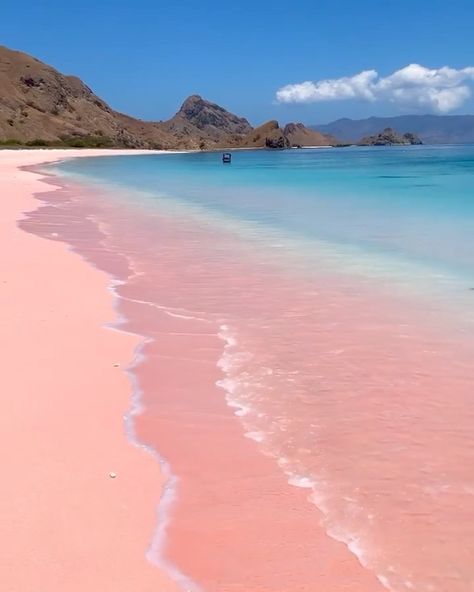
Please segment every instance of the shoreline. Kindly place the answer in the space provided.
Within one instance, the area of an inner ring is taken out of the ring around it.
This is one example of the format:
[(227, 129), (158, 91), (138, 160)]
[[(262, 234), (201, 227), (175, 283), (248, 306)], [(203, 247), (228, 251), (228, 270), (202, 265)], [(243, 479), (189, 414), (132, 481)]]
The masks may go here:
[[(448, 569), (470, 570), (469, 552), (460, 555), (451, 525), (460, 525), (457, 507), (465, 501), (460, 490), (445, 491), (442, 498), (425, 495), (433, 490), (433, 478), (444, 473), (448, 482), (469, 487), (460, 471), (471, 455), (464, 438), (472, 424), (468, 402), (472, 383), (472, 341), (461, 339), (456, 326), (434, 321), (435, 300), (421, 316), (419, 303), (368, 277), (361, 284), (351, 275), (325, 272), (299, 275), (240, 240), (240, 235), (191, 212), (145, 207), (131, 188), (122, 193), (118, 183), (122, 163), (108, 159), (83, 163), (86, 181), (30, 165), (21, 170), (36, 173), (51, 190), (35, 196), (42, 205), (27, 213), (18, 226), (34, 236), (60, 242), (108, 279), (108, 292), (114, 294), (114, 321), (108, 326), (140, 340), (128, 372), (132, 387), (125, 419), (129, 440), (149, 450), (166, 475), (147, 558), (180, 585), (182, 592), (201, 589), (212, 592), (260, 590), (311, 590), (316, 584), (334, 592), (356, 588), (365, 592), (404, 588), (406, 582), (432, 586), (450, 579)], [(104, 175), (105, 183), (87, 182), (87, 170), (107, 166), (115, 175)], [(89, 429), (90, 411), (98, 405), (78, 392), (77, 402), (89, 405), (80, 416)], [(64, 310), (82, 313), (81, 284)], [(440, 548), (435, 541), (441, 536), (454, 543), (443, 552), (447, 567), (439, 567)], [(28, 282), (44, 286), (40, 271), (25, 269)], [(45, 355), (28, 333), (23, 340), (35, 356)], [(84, 392), (103, 390), (98, 372)], [(72, 272), (64, 265), (51, 281), (60, 282)], [(448, 427), (451, 431), (449, 448), (436, 436)], [(421, 542), (434, 560), (427, 562), (417, 553)], [(71, 416), (71, 405), (65, 405), (52, 417)], [(89, 333), (78, 344), (89, 349), (95, 340)], [(470, 531), (457, 530), (466, 548)], [(65, 375), (76, 379), (75, 360)], [(458, 577), (451, 588), (462, 591), (462, 578)], [(103, 425), (109, 425), (112, 415), (104, 411)], [(322, 386), (323, 398), (310, 396)], [(421, 448), (419, 424), (426, 436)], [(26, 308), (15, 301), (14, 313)], [(83, 442), (83, 427), (74, 440)], [(57, 402), (48, 391), (48, 405)], [(139, 525), (131, 522), (126, 534)], [(99, 448), (105, 443), (98, 431)], [(88, 589), (96, 590), (96, 577)], [(419, 466), (431, 467), (420, 474)]]
[(179, 588), (164, 571), (147, 561), (146, 554), (151, 544), (159, 515), (157, 505), (165, 490), (166, 477), (152, 456), (130, 442), (124, 430), (124, 419), (130, 414), (132, 385), (124, 369), (130, 369), (139, 351), (140, 337), (122, 332), (110, 288), (110, 278), (63, 244), (47, 241), (21, 230), (17, 225), (26, 212), (42, 207), (35, 196), (51, 190), (38, 175), (21, 169), (67, 158), (106, 155), (138, 155), (142, 151), (48, 149), (44, 150), (3, 150), (0, 154), (0, 187), (4, 196), (0, 225), (3, 254), (0, 300), (2, 305), (3, 385), (2, 448), (8, 451), (4, 463), (3, 522), (6, 544), (0, 575), (5, 587), (20, 592), (30, 592), (38, 583), (52, 592), (67, 589), (73, 591), (127, 592), (138, 587), (142, 591), (176, 592)]
[[(259, 451), (255, 441), (246, 434), (235, 410), (222, 393), (223, 368), (219, 365), (224, 345), (219, 326), (181, 308), (174, 300), (180, 297), (174, 274), (193, 258), (180, 242), (176, 261), (158, 263), (145, 274), (163, 299), (157, 307), (140, 292), (134, 293), (133, 281), (115, 285), (120, 319), (124, 321), (119, 327), (132, 334), (144, 336), (137, 366), (132, 366), (139, 406), (133, 417), (133, 437), (171, 464), (175, 478), (166, 492), (178, 493), (171, 508), (162, 502), (160, 508), (166, 516), (166, 548), (162, 546), (162, 531), (158, 527), (148, 557), (173, 574), (186, 591), (197, 588), (182, 572), (211, 592), (225, 590), (250, 590), (257, 582), (266, 589), (302, 590), (315, 581), (336, 591), (346, 589), (349, 581), (367, 592), (382, 589), (375, 575), (364, 569), (355, 555), (348, 553), (346, 545), (331, 538), (320, 524), (321, 514), (308, 500), (308, 491), (301, 487), (289, 487), (288, 478), (275, 461)], [(54, 189), (45, 196), (45, 211), (38, 210), (28, 218), (27, 229), (40, 236), (49, 237), (57, 229), (59, 238), (91, 264), (119, 280), (131, 275), (125, 250), (102, 248), (100, 220), (113, 224), (116, 217), (126, 223), (117, 236), (125, 236), (137, 221), (132, 211), (118, 201), (103, 200), (100, 193), (88, 195), (87, 185), (63, 182), (58, 178), (48, 180)], [(183, 225), (164, 216), (160, 221), (163, 241), (159, 250), (173, 248)], [(99, 225), (87, 225), (87, 218), (95, 219), (97, 213)], [(84, 191), (84, 199), (68, 201)], [(318, 566), (312, 565), (311, 557), (319, 557)], [(125, 259), (110, 258), (111, 254), (125, 255)], [(300, 548), (301, 540), (306, 541), (303, 555)], [(292, 565), (299, 566), (293, 574), (288, 571)], [(182, 571), (169, 568), (177, 564)], [(279, 540), (277, 549), (272, 543)]]

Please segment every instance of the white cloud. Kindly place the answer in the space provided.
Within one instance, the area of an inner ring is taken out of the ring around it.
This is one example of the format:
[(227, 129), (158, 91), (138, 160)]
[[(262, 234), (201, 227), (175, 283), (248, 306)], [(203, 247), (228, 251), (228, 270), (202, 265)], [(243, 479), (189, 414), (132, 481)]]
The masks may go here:
[(458, 70), (447, 66), (433, 70), (417, 64), (411, 64), (385, 77), (380, 77), (376, 70), (363, 71), (353, 76), (287, 85), (279, 89), (276, 94), (278, 103), (303, 103), (355, 99), (371, 101), (388, 101), (406, 108), (423, 109), (440, 113), (446, 113), (460, 107), (471, 95), (470, 86), (474, 80), (474, 66)]

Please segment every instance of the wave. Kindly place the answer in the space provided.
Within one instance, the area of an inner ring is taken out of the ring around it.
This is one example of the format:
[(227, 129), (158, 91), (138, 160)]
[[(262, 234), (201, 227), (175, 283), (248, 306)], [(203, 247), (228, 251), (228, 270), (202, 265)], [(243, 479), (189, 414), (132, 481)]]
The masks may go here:
[[(272, 447), (272, 434), (267, 432), (263, 429), (260, 420), (266, 416), (252, 403), (251, 398), (245, 391), (248, 381), (241, 379), (240, 375), (246, 362), (254, 356), (250, 352), (239, 351), (238, 331), (227, 324), (221, 324), (218, 335), (224, 343), (223, 353), (216, 364), (226, 376), (216, 382), (217, 386), (224, 390), (227, 403), (230, 408), (235, 409), (234, 413), (242, 422), (244, 429), (244, 436), (255, 441), (260, 447), (262, 453), (273, 458), (280, 469), (285, 475), (290, 486), (309, 490), (307, 499), (320, 511), (323, 517), (322, 524), (327, 535), (337, 541), (343, 543), (365, 569), (373, 570), (369, 557), (370, 553), (362, 537), (348, 530), (342, 524), (333, 522), (328, 504), (329, 500), (324, 480), (310, 473), (300, 471), (303, 467), (300, 460), (291, 459), (287, 456), (282, 455), (278, 448)], [(390, 583), (390, 576), (386, 574), (375, 574), (382, 585), (392, 592), (396, 592)], [(272, 374), (272, 369), (266, 369), (266, 374)]]

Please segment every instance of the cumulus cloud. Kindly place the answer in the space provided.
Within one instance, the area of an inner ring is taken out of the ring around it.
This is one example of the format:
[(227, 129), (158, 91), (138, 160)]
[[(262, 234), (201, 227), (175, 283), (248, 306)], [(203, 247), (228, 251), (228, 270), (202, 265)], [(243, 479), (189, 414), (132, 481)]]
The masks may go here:
[(407, 108), (423, 109), (440, 113), (447, 113), (461, 106), (471, 95), (471, 85), (474, 80), (474, 67), (455, 69), (447, 66), (437, 69), (430, 69), (418, 64), (411, 64), (383, 78), (374, 70), (363, 71), (353, 76), (292, 84), (280, 88), (276, 93), (277, 101), (283, 103), (309, 103), (325, 101), (356, 99), (370, 101), (388, 101)]

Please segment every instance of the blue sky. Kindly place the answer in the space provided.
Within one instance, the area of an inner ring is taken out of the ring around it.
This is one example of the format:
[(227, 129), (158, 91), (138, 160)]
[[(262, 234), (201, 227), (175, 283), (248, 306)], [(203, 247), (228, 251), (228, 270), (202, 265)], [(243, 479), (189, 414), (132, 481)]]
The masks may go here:
[[(474, 1), (470, 0), (255, 0), (135, 1), (85, 0), (75, 3), (56, 0), (2, 0), (0, 16), (0, 43), (32, 54), (63, 72), (78, 75), (113, 107), (138, 117), (149, 119), (165, 119), (172, 115), (187, 95), (197, 93), (247, 117), (254, 125), (274, 117), (282, 122), (299, 120), (309, 123), (325, 122), (340, 117), (358, 117), (428, 111), (456, 113), (474, 112), (474, 76), (469, 68), (474, 66)], [(393, 78), (386, 77), (412, 63), (420, 64), (427, 70), (405, 71)], [(364, 71), (376, 71), (361, 90), (357, 74)], [(297, 86), (306, 81), (317, 81), (309, 89)], [(277, 101), (277, 90), (292, 85)], [(449, 66), (452, 70), (439, 72), (442, 66)], [(419, 91), (420, 74), (424, 81)], [(413, 85), (413, 73), (419, 78)]]

